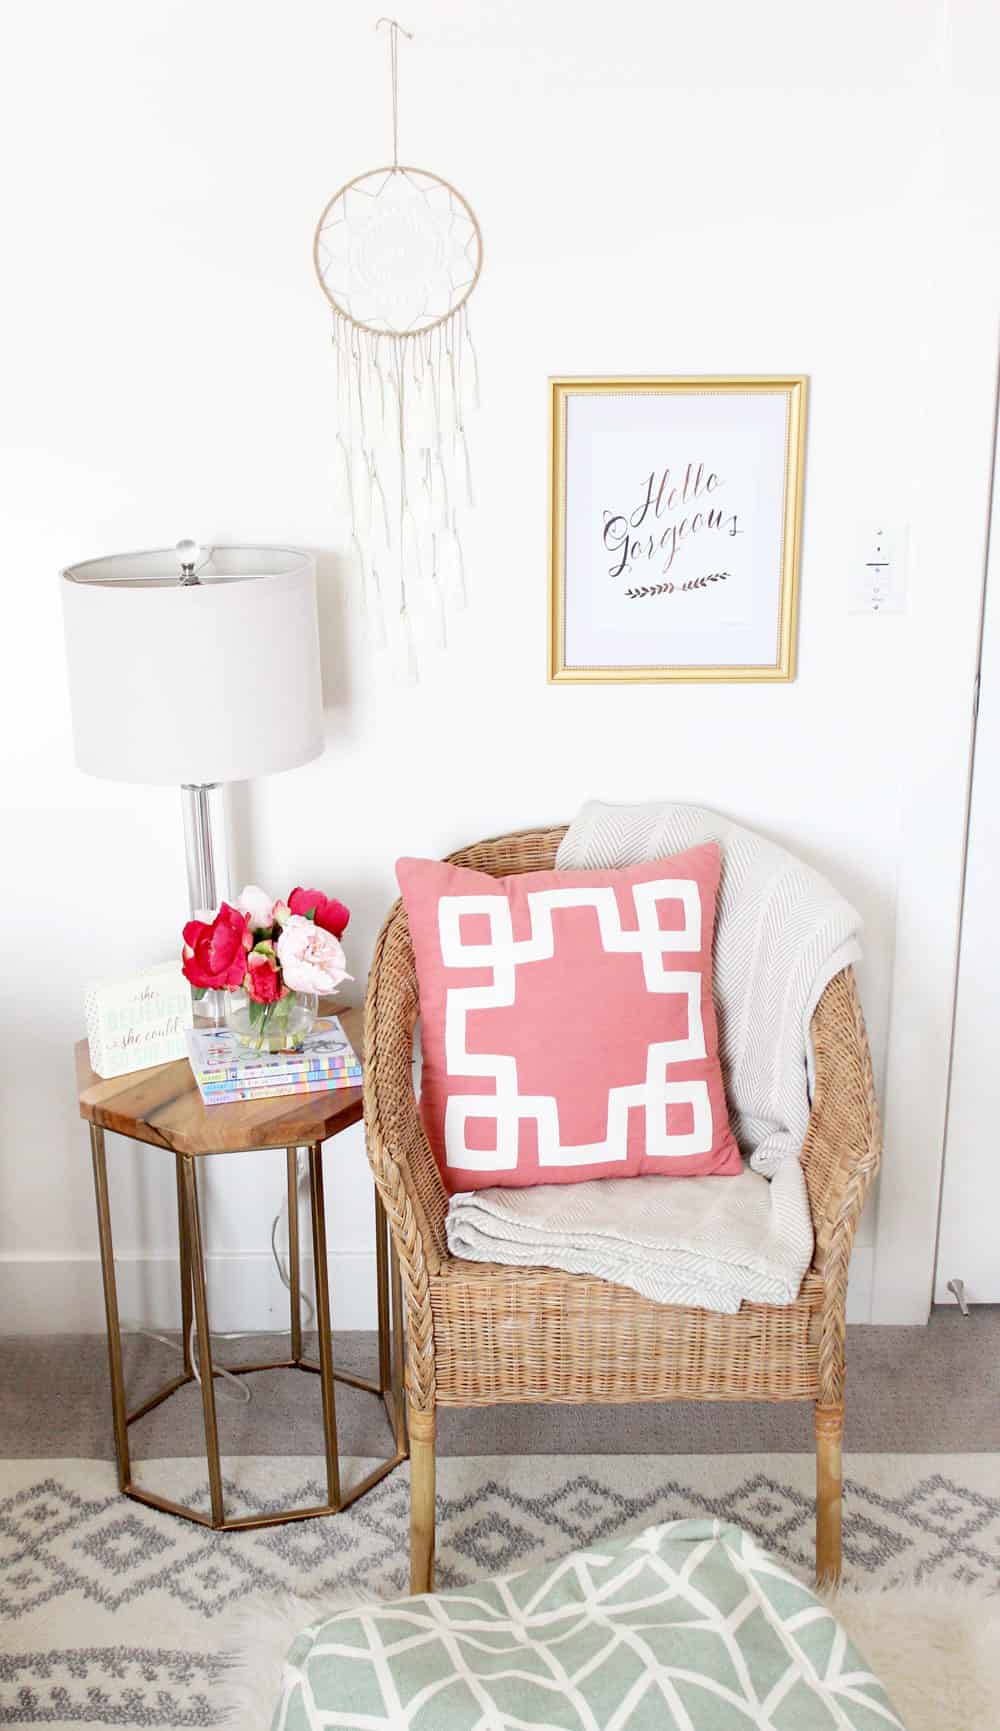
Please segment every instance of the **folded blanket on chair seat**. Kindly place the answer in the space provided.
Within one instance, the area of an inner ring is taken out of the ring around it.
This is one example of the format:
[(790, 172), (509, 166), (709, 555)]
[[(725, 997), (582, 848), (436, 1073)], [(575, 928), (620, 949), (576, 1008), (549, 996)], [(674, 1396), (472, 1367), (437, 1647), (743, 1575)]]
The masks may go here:
[(653, 1527), (633, 1538), (613, 1540), (524, 1572), (443, 1592), (321, 1615), (295, 1641), (286, 1659), (272, 1731), (488, 1731), (794, 1731), (904, 1731), (883, 1689), (829, 1609), (739, 1528), (718, 1520), (694, 1518)]
[(740, 1177), (615, 1179), (570, 1186), (484, 1190), (452, 1196), (447, 1219), (448, 1245), (455, 1256), (525, 1266), (539, 1265), (605, 1277), (661, 1301), (735, 1313), (741, 1302), (794, 1303), (812, 1253), (812, 1224), (799, 1156), (809, 1120), (813, 1063), (810, 1022), (829, 980), (859, 957), (859, 916), (826, 880), (780, 847), (709, 810), (674, 804), (619, 806), (590, 801), (570, 826), (557, 854), (556, 867), (571, 870), (625, 866), (663, 857), (714, 839), (723, 849), (713, 962), (720, 1054), (732, 1130), (750, 1166)]
[(793, 1304), (811, 1256), (812, 1235), (801, 1167), (793, 1160), (780, 1167), (772, 1182), (747, 1167), (740, 1176), (675, 1178), (650, 1176), (518, 1189), (494, 1188), (453, 1196), (447, 1222), (448, 1247), (456, 1257), (514, 1265), (543, 1266), (602, 1277), (660, 1302), (735, 1313), (743, 1300), (778, 1305)]

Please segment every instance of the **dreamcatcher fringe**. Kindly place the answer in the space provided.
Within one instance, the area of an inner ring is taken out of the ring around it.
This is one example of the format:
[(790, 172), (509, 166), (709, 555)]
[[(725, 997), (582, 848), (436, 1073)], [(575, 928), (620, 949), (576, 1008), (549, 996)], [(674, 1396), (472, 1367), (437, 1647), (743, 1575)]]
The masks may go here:
[[(418, 660), (412, 611), (420, 613), (421, 638), (445, 646), (447, 603), (461, 609), (467, 602), (464, 558), (457, 513), (459, 491), (470, 508), (474, 503), (472, 468), (465, 419), (467, 411), (479, 407), (479, 366), (464, 306), (427, 332), (411, 336), (370, 333), (334, 311), (333, 326), (340, 425), (337, 436), (337, 485), (350, 520), (350, 539), (360, 576), (362, 604), (372, 639), (380, 647), (386, 643), (387, 611), (399, 613), (395, 630), (397, 671), (404, 680), (416, 678)], [(385, 594), (378, 569), (395, 568), (397, 584), (396, 607)]]

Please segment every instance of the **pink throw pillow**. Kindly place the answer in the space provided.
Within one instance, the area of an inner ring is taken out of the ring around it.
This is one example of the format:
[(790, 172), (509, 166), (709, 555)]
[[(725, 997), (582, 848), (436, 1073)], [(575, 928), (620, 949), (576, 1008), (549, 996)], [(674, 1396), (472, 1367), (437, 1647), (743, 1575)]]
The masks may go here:
[(720, 868), (719, 845), (710, 843), (666, 859), (623, 870), (530, 872), (502, 878), (437, 861), (401, 858), (396, 869), (409, 921), (419, 983), (423, 1061), (421, 1110), (429, 1141), (448, 1191), (563, 1183), (655, 1173), (673, 1176), (738, 1173), (742, 1162), (728, 1125), (711, 983), (713, 933)]

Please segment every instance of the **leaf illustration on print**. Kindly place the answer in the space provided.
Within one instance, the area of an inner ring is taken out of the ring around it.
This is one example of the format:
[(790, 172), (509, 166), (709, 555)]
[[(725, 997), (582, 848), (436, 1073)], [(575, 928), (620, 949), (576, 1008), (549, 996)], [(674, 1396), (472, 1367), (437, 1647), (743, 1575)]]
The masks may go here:
[(732, 575), (727, 571), (705, 573), (701, 578), (689, 580), (681, 584), (675, 584), (671, 582), (630, 588), (624, 592), (626, 599), (636, 599), (665, 594), (683, 593), (703, 590), (711, 584), (725, 581)]

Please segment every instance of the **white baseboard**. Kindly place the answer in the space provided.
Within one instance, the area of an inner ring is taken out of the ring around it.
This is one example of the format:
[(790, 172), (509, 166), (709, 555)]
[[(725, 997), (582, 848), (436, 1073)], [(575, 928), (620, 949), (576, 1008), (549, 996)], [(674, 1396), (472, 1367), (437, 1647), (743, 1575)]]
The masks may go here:
[[(94, 1254), (70, 1257), (0, 1256), (0, 1334), (103, 1333), (105, 1320), (99, 1257)], [(255, 1252), (213, 1253), (208, 1256), (209, 1315), (213, 1332), (279, 1330), (288, 1326), (289, 1298), (279, 1279), (269, 1249)], [(164, 1329), (180, 1326), (177, 1255), (124, 1255), (116, 1256), (119, 1311), (123, 1324)], [(332, 1314), (335, 1328), (368, 1330), (376, 1325), (375, 1250), (329, 1251)], [(303, 1290), (312, 1294), (312, 1259), (303, 1256)]]
[[(105, 1322), (99, 1260), (95, 1254), (70, 1257), (0, 1256), (0, 1334), (103, 1333)], [(278, 1279), (269, 1250), (212, 1254), (207, 1258), (211, 1328), (218, 1331), (284, 1329), (288, 1318), (288, 1298)], [(169, 1255), (124, 1255), (116, 1258), (119, 1306), (122, 1322), (146, 1327), (177, 1328), (180, 1320), (176, 1257)], [(374, 1251), (365, 1250), (331, 1251), (329, 1256), (333, 1326), (346, 1329), (372, 1329), (376, 1322)], [(878, 1321), (871, 1314), (874, 1259), (874, 1246), (855, 1246), (851, 1264), (846, 1317), (851, 1324)], [(303, 1287), (312, 1292), (311, 1258), (303, 1257)]]

